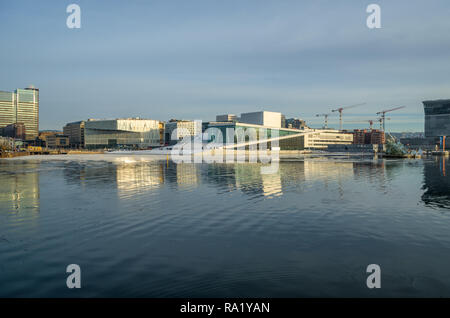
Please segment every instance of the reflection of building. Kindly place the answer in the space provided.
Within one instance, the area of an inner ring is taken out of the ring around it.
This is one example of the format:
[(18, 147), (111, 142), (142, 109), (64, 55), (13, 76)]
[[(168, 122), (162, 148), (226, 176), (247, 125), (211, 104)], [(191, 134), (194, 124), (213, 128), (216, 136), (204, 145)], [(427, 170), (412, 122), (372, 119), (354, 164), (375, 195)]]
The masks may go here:
[[(24, 172), (17, 172), (12, 164), (10, 173), (2, 175), (2, 178), (0, 190), (0, 204), (1, 210), (6, 205), (10, 212), (24, 212), (28, 211), (35, 212), (39, 212), (40, 204), (39, 178), (38, 163), (28, 163), (30, 169), (35, 172), (28, 171)], [(5, 164), (4, 170), (7, 166)]]
[(85, 141), (85, 121), (77, 121), (79, 122), (74, 122), (66, 124), (63, 129), (63, 133), (69, 137), (69, 141), (70, 147), (80, 148), (84, 147)]
[(133, 196), (141, 192), (145, 192), (159, 186), (164, 183), (164, 173), (162, 165), (158, 164), (142, 162), (138, 162), (134, 163), (117, 164), (116, 177), (118, 193), (120, 197)]
[(314, 180), (318, 179), (335, 180), (340, 180), (349, 178), (353, 177), (354, 173), (353, 166), (354, 168), (353, 162), (338, 162), (329, 160), (325, 161), (313, 160), (308, 160), (304, 162), (304, 172), (305, 180)]
[(0, 128), (3, 128), (9, 125), (17, 123), (23, 123), (25, 127), (25, 139), (32, 140), (38, 136), (39, 126), (39, 89), (30, 86), (29, 88), (23, 89), (18, 89), (13, 92), (0, 91)]
[(181, 163), (176, 165), (176, 171), (177, 185), (182, 187), (187, 186), (197, 185), (199, 182), (199, 173), (197, 164), (191, 163)]
[[(174, 144), (181, 140), (185, 137), (201, 134), (202, 129), (200, 121), (178, 120), (171, 120), (165, 124), (165, 138), (166, 142), (170, 144)], [(176, 136), (173, 134), (176, 128)]]
[(424, 162), (424, 183), (423, 188), (424, 192), (422, 196), (422, 201), (426, 204), (437, 206), (443, 208), (450, 209), (450, 179), (449, 175), (450, 171), (450, 165), (449, 160), (444, 157), (436, 158), (436, 162)]
[(262, 180), (262, 189), (264, 196), (279, 196), (283, 194), (282, 189), (281, 176), (277, 173), (275, 174), (261, 174)]
[(424, 101), (425, 123), (425, 136), (429, 137), (450, 136), (450, 99), (445, 100)]
[(160, 140), (159, 121), (155, 120), (147, 120), (136, 118), (131, 119), (97, 120), (88, 120), (85, 124), (85, 146), (88, 148), (103, 148), (107, 147), (112, 148), (119, 147), (140, 148), (155, 147), (160, 146)]

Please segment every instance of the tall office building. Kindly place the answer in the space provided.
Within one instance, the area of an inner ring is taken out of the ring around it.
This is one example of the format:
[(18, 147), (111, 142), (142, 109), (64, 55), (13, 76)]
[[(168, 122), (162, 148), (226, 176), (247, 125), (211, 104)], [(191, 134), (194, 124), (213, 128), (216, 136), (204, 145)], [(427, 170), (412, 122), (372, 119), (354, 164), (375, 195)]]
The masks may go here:
[(9, 125), (16, 124), (23, 124), (25, 128), (25, 140), (33, 140), (38, 136), (39, 128), (39, 89), (30, 86), (30, 87), (23, 89), (17, 89), (13, 92), (0, 91), (0, 128), (3, 128)]
[(450, 136), (450, 99), (444, 100), (423, 101), (425, 116), (425, 137), (431, 137)]
[(85, 121), (79, 121), (75, 122), (67, 123), (63, 128), (63, 134), (68, 136), (69, 138), (69, 142), (71, 147), (79, 148), (83, 148), (85, 145)]

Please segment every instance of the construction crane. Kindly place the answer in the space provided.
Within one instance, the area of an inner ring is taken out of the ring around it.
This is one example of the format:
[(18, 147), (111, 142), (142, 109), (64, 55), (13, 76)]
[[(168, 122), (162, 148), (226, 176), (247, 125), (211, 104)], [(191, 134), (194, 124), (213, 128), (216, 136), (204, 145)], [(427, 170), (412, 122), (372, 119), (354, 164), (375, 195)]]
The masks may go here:
[(332, 114), (328, 113), (326, 114), (317, 114), (316, 117), (324, 117), (324, 128), (328, 128), (328, 116)]
[(405, 108), (407, 106), (401, 106), (390, 109), (381, 111), (376, 113), (378, 115), (380, 115), (380, 130), (381, 128), (384, 132), (385, 130), (385, 115), (386, 113), (394, 111)]
[(368, 120), (363, 119), (359, 120), (347, 121), (345, 122), (356, 123), (364, 123), (368, 122), (370, 126), (370, 130), (374, 129), (373, 128), (373, 125), (374, 121), (379, 121), (377, 120), (370, 119)]
[(361, 104), (357, 104), (341, 107), (340, 107), (336, 109), (332, 110), (332, 112), (339, 112), (339, 116), (340, 128), (341, 131), (343, 128), (343, 116), (342, 114), (343, 110), (352, 108), (366, 104), (367, 103), (359, 103)]
[(391, 120), (391, 118), (385, 118), (381, 117), (376, 120), (380, 123), (380, 131), (381, 129), (384, 133), (384, 122), (387, 120)]

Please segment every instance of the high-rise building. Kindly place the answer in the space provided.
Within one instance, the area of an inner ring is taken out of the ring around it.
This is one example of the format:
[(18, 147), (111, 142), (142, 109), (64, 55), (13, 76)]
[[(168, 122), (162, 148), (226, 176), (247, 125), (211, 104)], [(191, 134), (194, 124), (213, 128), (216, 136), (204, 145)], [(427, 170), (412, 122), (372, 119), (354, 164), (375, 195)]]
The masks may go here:
[(30, 86), (30, 87), (23, 89), (17, 89), (13, 92), (0, 91), (0, 128), (3, 128), (9, 125), (23, 123), (25, 130), (25, 140), (33, 140), (38, 136), (39, 130), (39, 89)]
[(67, 124), (63, 127), (63, 134), (69, 137), (69, 141), (70, 147), (81, 148), (83, 148), (85, 144), (85, 121), (80, 121), (76, 122), (72, 122)]
[(423, 101), (425, 116), (425, 137), (431, 137), (450, 136), (450, 99), (445, 100)]

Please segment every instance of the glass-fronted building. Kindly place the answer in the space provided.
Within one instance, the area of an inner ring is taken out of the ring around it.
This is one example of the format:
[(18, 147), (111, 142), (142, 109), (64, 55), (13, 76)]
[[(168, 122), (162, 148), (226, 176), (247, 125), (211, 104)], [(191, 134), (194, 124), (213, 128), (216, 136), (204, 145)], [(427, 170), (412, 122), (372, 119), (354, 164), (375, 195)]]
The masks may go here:
[(431, 137), (450, 136), (450, 98), (445, 100), (423, 101), (424, 108), (425, 118), (425, 137)]
[(85, 146), (87, 148), (133, 148), (141, 149), (160, 146), (160, 128), (159, 121), (146, 119), (134, 118), (128, 119), (98, 120), (89, 120), (85, 122), (84, 134)]
[(38, 89), (31, 86), (24, 89), (18, 89), (13, 92), (0, 91), (0, 128), (2, 128), (12, 124), (23, 124), (25, 128), (25, 140), (33, 140), (38, 136), (39, 130), (39, 89)]

